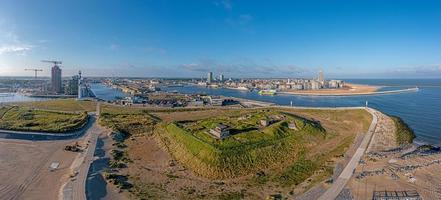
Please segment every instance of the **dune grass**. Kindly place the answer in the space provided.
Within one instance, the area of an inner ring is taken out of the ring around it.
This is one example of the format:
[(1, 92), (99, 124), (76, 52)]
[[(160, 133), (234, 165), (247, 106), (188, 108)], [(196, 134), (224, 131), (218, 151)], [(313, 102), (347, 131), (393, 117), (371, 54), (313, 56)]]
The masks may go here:
[[(322, 127), (311, 121), (290, 115), (285, 115), (276, 111), (271, 111), (265, 112), (259, 111), (250, 115), (245, 119), (240, 120), (236, 117), (224, 117), (213, 118), (192, 122), (178, 122), (162, 125), (162, 129), (158, 133), (174, 157), (200, 175), (210, 178), (230, 178), (257, 172), (260, 169), (267, 169), (281, 164), (285, 164), (294, 162), (299, 154), (304, 149), (303, 144), (305, 135), (324, 139), (326, 133)], [(208, 134), (207, 131), (219, 123), (227, 124), (238, 133), (222, 140), (216, 139)], [(282, 120), (267, 127), (259, 127), (259, 123), (260, 119), (275, 115), (284, 115)], [(299, 130), (292, 130), (288, 128), (288, 123), (297, 123)]]
[(91, 101), (85, 100), (80, 101), (73, 99), (58, 99), (54, 100), (43, 101), (33, 102), (27, 102), (19, 103), (18, 105), (20, 106), (27, 107), (35, 109), (40, 109), (57, 111), (76, 112), (84, 112), (82, 111), (92, 112), (96, 110), (96, 103), (95, 101)]
[(5, 112), (0, 120), (0, 129), (14, 130), (19, 131), (39, 131), (46, 132), (61, 133), (73, 131), (82, 128), (87, 122), (88, 116), (86, 112), (80, 113), (69, 113), (52, 111), (40, 110), (36, 110), (23, 107), (11, 107)]
[(138, 135), (152, 132), (155, 123), (155, 119), (151, 117), (151, 115), (145, 112), (126, 114), (113, 114), (105, 112), (106, 113), (101, 113), (100, 120), (100, 124), (109, 128), (113, 129), (114, 131), (123, 133), (128, 136), (133, 135)]
[[(173, 109), (163, 110), (159, 109), (115, 107), (108, 105), (102, 111), (101, 122), (114, 129), (134, 135), (150, 133), (153, 129), (153, 135), (172, 156), (176, 160), (186, 168), (199, 175), (210, 179), (221, 180), (227, 179), (242, 180), (251, 187), (269, 184), (284, 188), (291, 188), (300, 184), (306, 190), (318, 183), (328, 178), (332, 175), (336, 159), (340, 158), (345, 153), (352, 143), (356, 134), (365, 132), (372, 119), (369, 113), (363, 110), (336, 111), (330, 110), (304, 110), (267, 108), (263, 109), (201, 109), (197, 110)], [(231, 128), (232, 135), (222, 140), (217, 139), (206, 132), (220, 123), (227, 125)], [(284, 118), (266, 127), (260, 126), (260, 119), (266, 118), (283, 114)], [(299, 130), (288, 129), (288, 124), (294, 122)]]

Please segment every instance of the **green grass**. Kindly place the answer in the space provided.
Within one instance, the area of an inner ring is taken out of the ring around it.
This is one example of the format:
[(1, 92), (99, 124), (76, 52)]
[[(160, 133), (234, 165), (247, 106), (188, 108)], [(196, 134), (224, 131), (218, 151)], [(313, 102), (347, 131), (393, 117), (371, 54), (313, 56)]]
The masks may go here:
[[(203, 176), (211, 178), (227, 178), (254, 173), (258, 170), (273, 167), (277, 165), (296, 160), (297, 154), (303, 150), (304, 136), (322, 138), (324, 138), (325, 133), (323, 129), (310, 121), (292, 116), (285, 115), (285, 119), (268, 127), (260, 128), (258, 122), (261, 118), (276, 114), (282, 113), (271, 111), (266, 112), (258, 111), (244, 121), (238, 122), (235, 117), (231, 118), (220, 117), (213, 119), (208, 119), (196, 122), (171, 123), (163, 126), (163, 129), (159, 131), (160, 135), (174, 157), (192, 169), (197, 173)], [(206, 132), (212, 127), (220, 122), (230, 125), (233, 129), (240, 130), (247, 130), (251, 127), (258, 128), (250, 131), (240, 132), (223, 140), (215, 139)], [(288, 122), (295, 121), (300, 130), (296, 131), (288, 129)]]
[(302, 158), (299, 158), (296, 162), (285, 171), (279, 176), (277, 178), (276, 182), (282, 183), (282, 186), (286, 186), (297, 185), (301, 183), (313, 174), (317, 169), (319, 167), (318, 162), (316, 162)]
[[(198, 139), (213, 146), (218, 149), (223, 150), (231, 149), (236, 147), (253, 146), (257, 147), (261, 145), (265, 146), (268, 143), (288, 137), (301, 135), (305, 133), (311, 134), (316, 136), (319, 135), (324, 135), (324, 131), (320, 129), (312, 122), (296, 116), (275, 111), (259, 111), (252, 114), (248, 114), (246, 119), (241, 119), (242, 116), (221, 117), (213, 118), (191, 122), (185, 121), (176, 123), (176, 125), (183, 129), (188, 133), (191, 134)], [(230, 131), (233, 135), (222, 140), (219, 140), (208, 134), (209, 130), (221, 123), (230, 126)], [(267, 127), (263, 128), (260, 125), (260, 120), (271, 117), (272, 116), (284, 116), (284, 119)], [(287, 125), (293, 121), (301, 131), (290, 130)]]
[[(153, 131), (155, 136), (172, 156), (176, 160), (186, 168), (201, 176), (216, 180), (234, 178), (246, 175), (256, 174), (254, 176), (244, 177), (244, 187), (260, 187), (267, 184), (285, 188), (292, 188), (301, 183), (305, 191), (318, 183), (327, 179), (332, 175), (334, 166), (333, 159), (345, 153), (352, 143), (356, 132), (366, 131), (371, 120), (370, 114), (362, 110), (357, 110), (341, 112), (333, 111), (266, 109), (209, 110), (197, 109), (201, 112), (186, 112), (195, 110), (177, 109), (164, 110), (160, 109), (115, 107), (111, 105), (105, 105), (102, 114), (101, 123), (116, 130), (130, 134), (144, 134)], [(135, 185), (129, 191), (138, 198), (166, 198), (170, 194), (158, 185), (145, 184), (134, 175), (129, 181)], [(220, 123), (226, 124), (231, 127), (236, 134), (222, 140), (216, 139), (206, 132)], [(253, 193), (229, 191), (221, 195), (210, 196), (209, 199), (242, 199)], [(285, 119), (264, 128), (260, 126), (260, 119), (275, 115), (285, 115)], [(206, 196), (198, 193), (187, 194), (187, 188), (175, 198)], [(290, 122), (295, 122), (299, 130), (291, 130), (287, 127)], [(164, 174), (170, 179), (180, 179), (186, 177), (178, 177), (173, 174)], [(115, 158), (114, 164), (117, 169), (119, 162)], [(128, 163), (129, 169), (132, 164)]]
[(354, 138), (352, 137), (345, 137), (341, 142), (341, 143), (326, 153), (322, 153), (313, 157), (307, 157), (306, 152), (302, 152), (297, 160), (292, 165), (287, 168), (281, 173), (272, 177), (273, 181), (278, 183), (283, 186), (286, 187), (293, 185), (297, 185), (301, 183), (309, 177), (311, 177), (314, 173), (316, 176), (312, 177), (310, 183), (305, 191), (309, 189), (317, 183), (322, 181), (333, 174), (333, 166), (326, 162), (333, 158), (345, 153), (352, 143)]
[(393, 116), (391, 116), (391, 117), (394, 122), (396, 129), (396, 133), (395, 131), (397, 145), (404, 145), (411, 144), (415, 138), (416, 137), (413, 131), (401, 118)]
[(206, 110), (211, 110), (214, 108), (171, 108), (151, 107), (134, 107), (136, 106), (130, 107), (120, 106), (105, 104), (101, 104), (101, 109), (103, 113), (116, 114), (139, 114), (153, 112), (159, 112), (157, 113), (165, 112), (163, 113), (180, 112), (197, 111)]
[(88, 116), (86, 113), (69, 113), (50, 111), (40, 110), (36, 110), (20, 107), (12, 107), (4, 113), (2, 118), (0, 120), (0, 129), (4, 129), (22, 131), (40, 131), (47, 132), (60, 133), (72, 131), (82, 128), (87, 122)]
[(57, 100), (52, 100), (36, 102), (26, 102), (18, 104), (21, 106), (37, 109), (51, 110), (56, 111), (77, 112), (81, 112), (85, 111), (90, 112), (96, 111), (96, 102), (92, 101), (80, 101), (73, 99), (59, 99)]
[(3, 107), (0, 107), (0, 119), (2, 119), (5, 113), (11, 109), (13, 107), (7, 106)]
[(100, 117), (100, 124), (107, 127), (112, 129), (117, 132), (120, 132), (127, 135), (127, 137), (131, 135), (138, 135), (142, 134), (151, 133), (153, 129), (155, 123), (155, 119), (148, 113), (143, 112), (139, 114), (118, 114), (102, 113)]

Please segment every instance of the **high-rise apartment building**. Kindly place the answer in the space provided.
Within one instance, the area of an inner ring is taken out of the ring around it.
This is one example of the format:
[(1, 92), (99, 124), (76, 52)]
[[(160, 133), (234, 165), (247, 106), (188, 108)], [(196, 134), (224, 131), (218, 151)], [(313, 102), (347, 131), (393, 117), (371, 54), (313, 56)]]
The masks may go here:
[(322, 70), (320, 70), (319, 73), (318, 80), (317, 81), (321, 83), (325, 82), (324, 81), (324, 75)]
[(51, 83), (52, 91), (56, 93), (61, 93), (63, 92), (62, 81), (62, 71), (60, 67), (56, 65), (51, 69)]
[(213, 73), (212, 72), (208, 72), (207, 77), (207, 83), (209, 83), (209, 84), (213, 82)]
[(73, 79), (68, 80), (67, 84), (65, 88), (65, 94), (70, 95), (77, 95), (79, 90), (79, 81), (80, 79), (78, 75), (76, 75), (71, 78)]

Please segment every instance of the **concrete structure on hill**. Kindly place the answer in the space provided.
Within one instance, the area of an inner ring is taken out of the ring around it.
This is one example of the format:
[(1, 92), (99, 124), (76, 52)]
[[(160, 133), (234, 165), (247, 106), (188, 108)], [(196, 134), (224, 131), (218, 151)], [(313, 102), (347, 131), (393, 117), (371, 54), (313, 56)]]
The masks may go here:
[(210, 134), (211, 134), (219, 139), (223, 139), (229, 136), (230, 136), (230, 134), (229, 127), (225, 125), (221, 124), (218, 124), (214, 129), (210, 129)]
[(297, 131), (298, 130), (297, 126), (295, 122), (290, 122), (292, 123), (289, 123), (288, 127), (289, 129)]
[(268, 119), (264, 119), (260, 120), (260, 123), (262, 127), (266, 127), (271, 125), (272, 124), (276, 123), (277, 121), (274, 119), (270, 118)]

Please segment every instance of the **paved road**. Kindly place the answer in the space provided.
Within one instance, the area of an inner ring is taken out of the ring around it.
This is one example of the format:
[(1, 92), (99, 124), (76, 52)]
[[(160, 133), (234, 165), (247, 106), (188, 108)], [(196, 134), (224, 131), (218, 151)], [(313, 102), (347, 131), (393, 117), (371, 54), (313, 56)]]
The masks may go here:
[(62, 190), (62, 199), (67, 200), (86, 200), (86, 182), (90, 166), (94, 159), (94, 154), (98, 137), (104, 130), (96, 123), (94, 123), (91, 128), (87, 131), (85, 139), (89, 141), (89, 144), (86, 150), (81, 154), (79, 158), (76, 159), (72, 165), (73, 171), (79, 173), (67, 183), (64, 186)]
[(342, 172), (332, 185), (318, 200), (331, 200), (336, 198), (344, 188), (348, 181), (351, 177), (361, 158), (368, 147), (377, 126), (378, 118), (376, 114), (376, 110), (367, 107), (367, 111), (371, 113), (373, 117), (373, 119), (369, 128), (361, 143), (354, 154), (351, 159)]

